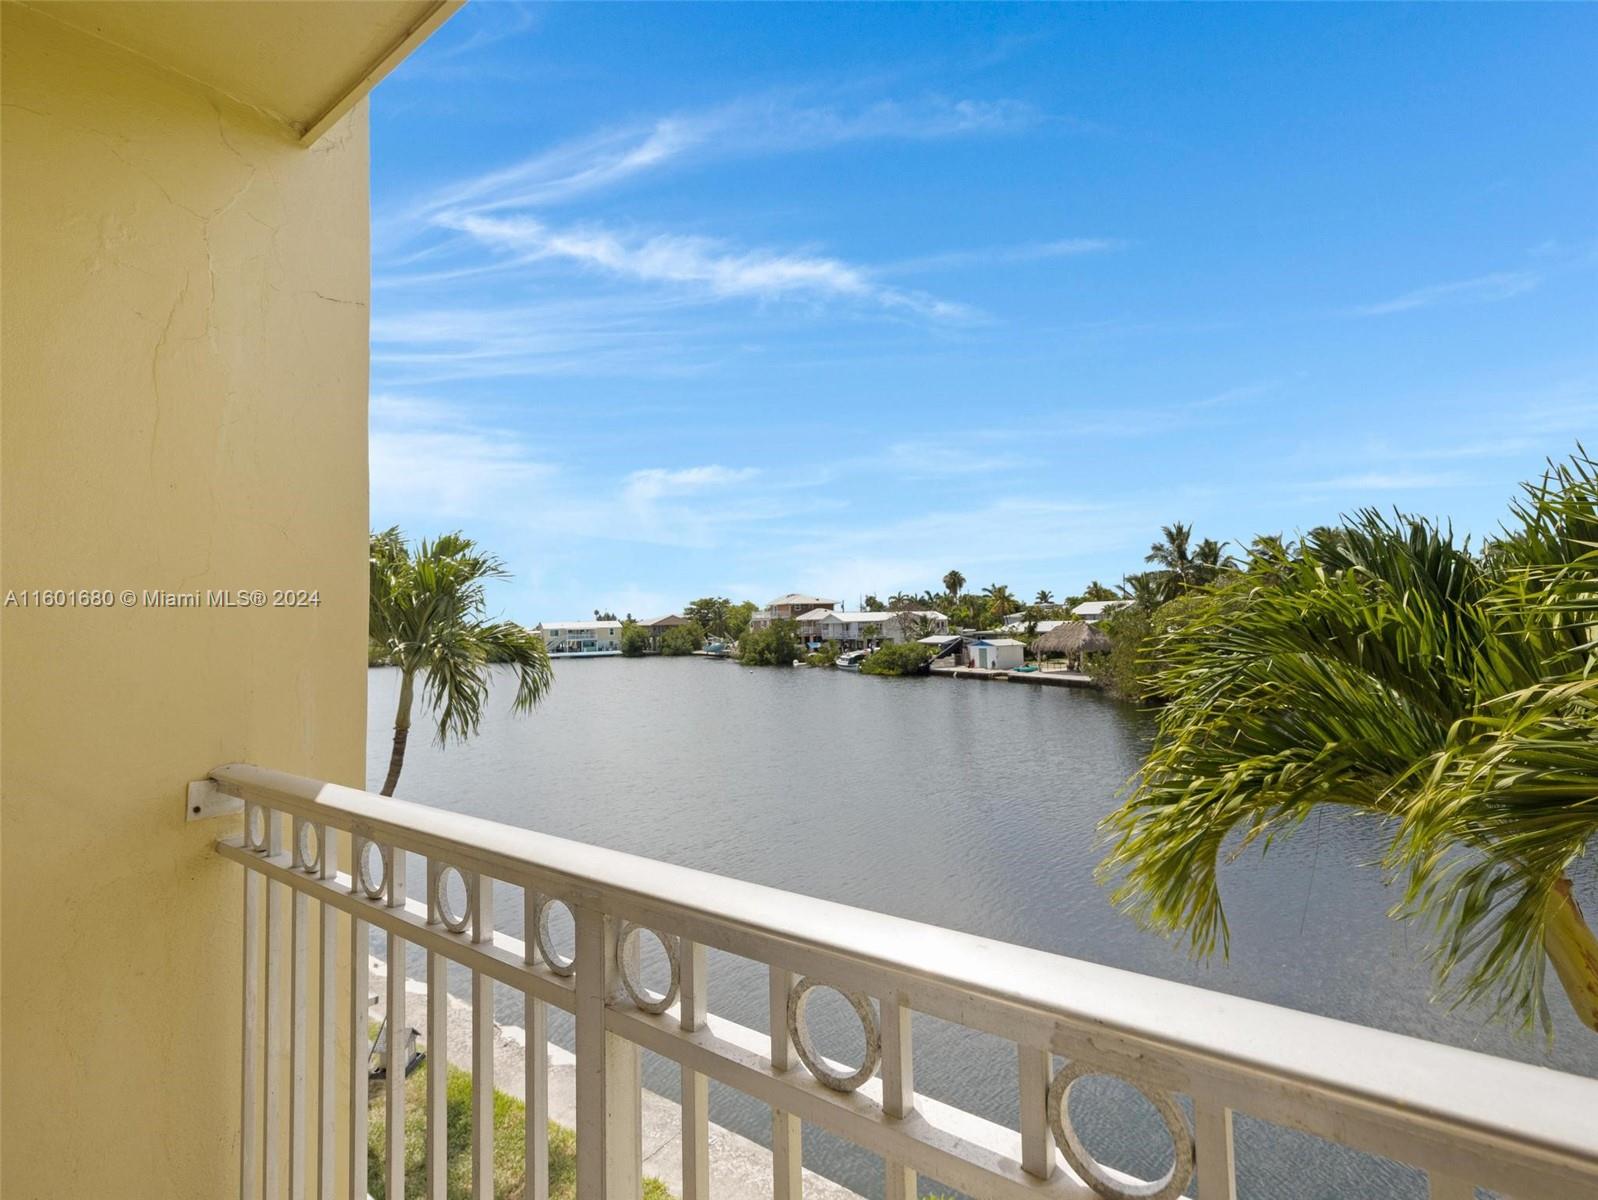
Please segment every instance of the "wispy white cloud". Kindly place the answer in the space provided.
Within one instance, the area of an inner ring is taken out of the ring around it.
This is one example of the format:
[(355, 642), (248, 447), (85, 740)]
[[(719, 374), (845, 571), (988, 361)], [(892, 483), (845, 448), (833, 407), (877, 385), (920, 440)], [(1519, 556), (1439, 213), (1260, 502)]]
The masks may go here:
[(580, 527), (588, 538), (679, 547), (710, 548), (737, 538), (741, 532), (812, 510), (826, 499), (785, 496), (778, 488), (762, 488), (759, 469), (712, 464), (675, 468), (638, 468), (618, 477), (590, 472), (580, 477), (555, 470), (523, 434), (473, 417), (427, 397), (388, 392), (375, 395), (371, 409), (370, 457), (372, 513), (374, 522), (505, 521), (508, 513), (537, 512), (537, 529), (522, 536), (557, 538), (562, 530)]
[(974, 266), (1001, 265), (1104, 254), (1124, 249), (1129, 243), (1124, 239), (1100, 237), (1076, 237), (944, 252), (904, 260), (882, 267), (884, 273), (916, 273)]
[(535, 460), (522, 441), (503, 432), (462, 428), (401, 428), (373, 428), (369, 438), (371, 503), (374, 513), (451, 519), (495, 515), (508, 500), (525, 499), (529, 487), (552, 476), (555, 468)]
[(632, 178), (694, 160), (799, 151), (864, 140), (885, 139), (914, 140), (1017, 131), (1034, 125), (1043, 117), (1033, 106), (1014, 100), (949, 99), (935, 95), (911, 102), (885, 100), (856, 108), (801, 103), (792, 96), (767, 96), (743, 100), (709, 110), (677, 113), (575, 139), (508, 166), (443, 188), (420, 206), (423, 214), (466, 208), (478, 212), (552, 206), (620, 184)]
[(1225, 389), (1189, 402), (1184, 407), (1190, 410), (1218, 409), (1249, 404), (1279, 391), (1284, 385), (1283, 379), (1266, 379)]
[(1446, 304), (1462, 304), (1501, 301), (1527, 293), (1539, 286), (1543, 277), (1539, 272), (1527, 270), (1497, 272), (1466, 279), (1422, 287), (1383, 301), (1355, 307), (1351, 312), (1360, 316), (1380, 316), (1418, 310)]
[(865, 301), (942, 320), (973, 316), (971, 309), (919, 293), (881, 285), (863, 268), (832, 257), (761, 250), (736, 250), (717, 240), (703, 237), (665, 234), (630, 236), (592, 225), (558, 230), (531, 216), (493, 217), (467, 213), (441, 215), (440, 222), (473, 236), (492, 248), (517, 255), (524, 263), (556, 258), (645, 283), (686, 285), (720, 298), (744, 296), (770, 300), (795, 295)]
[(1541, 443), (1536, 438), (1507, 435), (1490, 440), (1480, 440), (1436, 446), (1395, 445), (1384, 440), (1368, 443), (1365, 454), (1374, 461), (1446, 462), (1451, 461), (1515, 457), (1538, 448)]
[(443, 44), (431, 48), (420, 64), (423, 70), (441, 61), (445, 62), (468, 55), (479, 55), (491, 46), (516, 38), (537, 28), (541, 22), (542, 16), (539, 6), (514, 0), (499, 0), (495, 3), (477, 6), (470, 11), (471, 19), (477, 23), (468, 35), (458, 40), (451, 40), (447, 34), (438, 40)]
[(1457, 473), (1404, 470), (1390, 471), (1371, 471), (1343, 475), (1309, 484), (1310, 490), (1339, 491), (1380, 491), (1423, 490), (1455, 486), (1463, 481)]
[(975, 508), (925, 511), (899, 520), (830, 522), (825, 530), (812, 530), (798, 564), (786, 548), (772, 570), (772, 581), (782, 579), (783, 590), (797, 586), (818, 594), (853, 600), (866, 592), (917, 591), (933, 585), (949, 567), (950, 547), (957, 548), (961, 568), (976, 586), (1011, 574), (1018, 569), (1106, 551), (1151, 528), (1156, 514), (1144, 496), (1130, 503), (1106, 502), (1047, 501), (1008, 497)]
[[(681, 376), (696, 373), (706, 361), (670, 317), (682, 302), (673, 298), (628, 295), (582, 298), (540, 304), (426, 309), (375, 317), (371, 323), (372, 363), (383, 378), (414, 388), (449, 380), (581, 375)], [(717, 332), (715, 322), (697, 321), (694, 331), (700, 340)]]
[[(615, 501), (601, 502), (599, 519), (591, 523), (614, 530), (620, 540), (686, 549), (704, 550), (739, 546), (749, 539), (767, 541), (773, 528), (833, 505), (827, 497), (791, 494), (783, 480), (769, 479), (759, 469), (712, 464), (680, 468), (639, 468), (625, 475)], [(591, 504), (587, 499), (577, 497), (577, 505)]]
[[(548, 211), (678, 166), (715, 160), (802, 151), (870, 140), (922, 140), (1007, 133), (1033, 126), (1046, 117), (1024, 101), (929, 96), (856, 105), (807, 102), (797, 94), (769, 94), (703, 110), (681, 112), (576, 138), (501, 168), (454, 182), (374, 224), (378, 286), (387, 292), (470, 284), (491, 276), (515, 283), (531, 272), (576, 268), (614, 280), (674, 290), (699, 299), (796, 300), (883, 310), (938, 322), (979, 316), (967, 306), (881, 281), (882, 271), (808, 248), (753, 247), (703, 235), (627, 229), (549, 220)], [(981, 252), (1001, 261), (1090, 253), (1109, 247), (1106, 239), (1063, 239)]]
[(973, 447), (968, 434), (956, 445), (947, 440), (914, 440), (891, 443), (884, 450), (862, 461), (861, 466), (874, 472), (887, 472), (907, 478), (929, 478), (980, 475), (1016, 468), (1021, 460), (1009, 454), (987, 452)]
[(651, 468), (636, 470), (628, 475), (623, 490), (624, 497), (632, 504), (643, 504), (667, 497), (687, 495), (746, 481), (755, 477), (759, 472), (753, 468), (729, 468), (718, 464), (678, 469)]

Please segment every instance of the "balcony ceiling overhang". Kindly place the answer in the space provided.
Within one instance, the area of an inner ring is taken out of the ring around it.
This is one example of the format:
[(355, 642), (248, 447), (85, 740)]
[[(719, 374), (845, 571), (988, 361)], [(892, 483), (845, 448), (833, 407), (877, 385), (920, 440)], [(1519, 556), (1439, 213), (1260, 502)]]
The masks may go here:
[(56, 20), (119, 46), (212, 90), (278, 119), (306, 144), (313, 143), (463, 4), (465, 0), (274, 0), (252, 3), (217, 3), (200, 0), (76, 0), (33, 7)]

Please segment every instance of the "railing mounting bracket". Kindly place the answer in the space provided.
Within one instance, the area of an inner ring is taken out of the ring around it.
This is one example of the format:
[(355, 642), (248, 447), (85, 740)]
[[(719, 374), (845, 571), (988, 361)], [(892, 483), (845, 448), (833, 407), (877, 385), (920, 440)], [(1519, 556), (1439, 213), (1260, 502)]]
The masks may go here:
[(225, 793), (214, 780), (208, 778), (188, 783), (185, 804), (185, 821), (203, 820), (241, 812), (243, 808), (243, 800), (239, 797)]

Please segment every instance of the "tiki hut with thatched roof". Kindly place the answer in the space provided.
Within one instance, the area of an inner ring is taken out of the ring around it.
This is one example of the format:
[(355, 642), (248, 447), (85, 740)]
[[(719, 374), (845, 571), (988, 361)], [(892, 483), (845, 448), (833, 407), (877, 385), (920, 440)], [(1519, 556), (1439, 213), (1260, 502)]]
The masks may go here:
[(1085, 656), (1106, 653), (1111, 649), (1110, 639), (1104, 632), (1093, 625), (1082, 621), (1066, 621), (1032, 641), (1031, 650), (1035, 657), (1062, 656), (1077, 669), (1081, 669)]

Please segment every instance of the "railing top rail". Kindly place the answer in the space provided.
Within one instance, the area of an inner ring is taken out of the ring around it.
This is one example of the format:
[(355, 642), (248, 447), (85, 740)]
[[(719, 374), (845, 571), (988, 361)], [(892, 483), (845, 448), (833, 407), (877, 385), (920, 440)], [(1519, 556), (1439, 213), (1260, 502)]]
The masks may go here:
[(509, 881), (554, 877), (569, 886), (575, 899), (617, 909), (668, 910), (707, 925), (865, 965), (982, 1004), (1041, 1016), (1107, 1042), (1172, 1056), (1192, 1070), (1281, 1092), (1298, 1100), (1352, 1104), (1406, 1127), (1462, 1136), (1589, 1172), (1598, 1172), (1598, 1080), (1503, 1059), (806, 896), (248, 764), (228, 764), (214, 769), (210, 777), (231, 794), (425, 854), (432, 852)]

